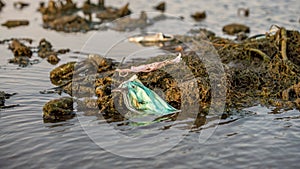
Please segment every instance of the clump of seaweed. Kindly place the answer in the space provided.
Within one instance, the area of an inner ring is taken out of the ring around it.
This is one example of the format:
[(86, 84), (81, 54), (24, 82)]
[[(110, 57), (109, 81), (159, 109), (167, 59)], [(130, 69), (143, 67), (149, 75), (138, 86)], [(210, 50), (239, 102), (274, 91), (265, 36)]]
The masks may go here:
[[(247, 107), (259, 104), (270, 106), (274, 106), (280, 109), (288, 109), (295, 108), (300, 109), (299, 105), (300, 101), (299, 77), (299, 57), (300, 35), (298, 31), (288, 30), (281, 26), (275, 34), (271, 34), (267, 33), (259, 38), (249, 38), (239, 42), (210, 35), (209, 40), (203, 38), (203, 34), (191, 37), (187, 36), (176, 36), (178, 40), (173, 41), (169, 46), (163, 49), (173, 51), (179, 46), (182, 46), (181, 50), (182, 60), (178, 63), (165, 66), (159, 69), (154, 69), (148, 72), (129, 72), (128, 76), (136, 73), (139, 80), (148, 88), (158, 93), (172, 106), (178, 110), (187, 106), (200, 105), (197, 109), (198, 113), (205, 115), (212, 105), (213, 97), (220, 97), (225, 94), (226, 99), (214, 101), (213, 104), (217, 107), (225, 102), (225, 108), (224, 113), (235, 112)], [(65, 75), (70, 84), (74, 85), (71, 93), (83, 91), (82, 97), (88, 98), (93, 95), (98, 97), (96, 100), (90, 99), (86, 99), (83, 105), (97, 105), (98, 111), (88, 115), (97, 115), (101, 114), (110, 121), (119, 120), (123, 119), (122, 113), (118, 110), (127, 110), (120, 95), (112, 94), (111, 90), (120, 84), (125, 78), (116, 71), (116, 67), (128, 68), (129, 63), (117, 63), (107, 58), (97, 56), (93, 56), (84, 61), (83, 68), (69, 69), (67, 65), (68, 71), (62, 67), (54, 69), (58, 76), (55, 76), (60, 83), (53, 83), (61, 86)], [(76, 78), (83, 84), (88, 84), (85, 89), (83, 85), (77, 87), (73, 77), (72, 81), (69, 72), (73, 75), (84, 70), (92, 70), (94, 80), (90, 81), (88, 77), (84, 77)], [(136, 63), (136, 66), (152, 63), (161, 63), (162, 61), (169, 60), (175, 56), (165, 55), (161, 55), (156, 57), (148, 59), (146, 63)], [(193, 46), (203, 53), (200, 54), (184, 46), (196, 41), (203, 45)], [(213, 46), (216, 54), (220, 57), (221, 65), (211, 58), (211, 46)]]

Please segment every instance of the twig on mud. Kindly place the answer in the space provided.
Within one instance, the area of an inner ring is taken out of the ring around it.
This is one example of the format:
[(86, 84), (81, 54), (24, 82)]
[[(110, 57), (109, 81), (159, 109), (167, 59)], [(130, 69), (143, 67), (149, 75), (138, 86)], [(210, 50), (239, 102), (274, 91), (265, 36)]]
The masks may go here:
[[(170, 64), (179, 63), (181, 60), (181, 53), (179, 53), (177, 57), (171, 60), (167, 60), (158, 62), (153, 62), (155, 63), (148, 64), (137, 66), (131, 66), (131, 68), (129, 69), (118, 69), (118, 68), (114, 71), (119, 72), (119, 75), (123, 77), (127, 76), (129, 72), (136, 72), (134, 73), (143, 72), (150, 72), (161, 68), (165, 66), (166, 65)], [(126, 74), (121, 74), (124, 73)]]
[(262, 50), (251, 48), (246, 48), (244, 49), (250, 51), (255, 52), (260, 55), (263, 59), (265, 61), (270, 61), (271, 59), (268, 55), (261, 51)]

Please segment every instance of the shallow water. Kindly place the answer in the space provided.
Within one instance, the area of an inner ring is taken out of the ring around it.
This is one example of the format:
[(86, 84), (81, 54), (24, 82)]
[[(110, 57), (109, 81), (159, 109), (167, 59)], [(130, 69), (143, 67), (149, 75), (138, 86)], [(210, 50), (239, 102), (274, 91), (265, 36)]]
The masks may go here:
[[(49, 79), (49, 71), (56, 67), (43, 60), (37, 64), (23, 68), (7, 63), (8, 58), (12, 58), (12, 53), (7, 49), (7, 45), (0, 45), (0, 90), (10, 93), (19, 93), (6, 101), (6, 105), (19, 104), (20, 106), (8, 109), (0, 110), (0, 168), (135, 168), (254, 168), (299, 168), (300, 150), (300, 112), (296, 110), (282, 111), (276, 114), (270, 109), (258, 105), (247, 109), (245, 114), (237, 114), (223, 121), (217, 127), (213, 126), (219, 121), (212, 121), (207, 125), (190, 132), (186, 127), (191, 120), (176, 122), (173, 127), (161, 129), (165, 126), (169, 126), (169, 122), (162, 123), (137, 128), (129, 125), (119, 125), (115, 123), (108, 125), (102, 120), (97, 120), (95, 116), (85, 116), (79, 113), (78, 117), (67, 121), (53, 124), (43, 122), (42, 115), (42, 107), (50, 99), (62, 97), (56, 94), (42, 94), (38, 92), (53, 87)], [(231, 0), (201, 1), (192, 1), (170, 0), (167, 4), (167, 12), (176, 16), (182, 15), (191, 26), (208, 28), (223, 37), (222, 26), (228, 23), (235, 22), (243, 23), (251, 27), (251, 35), (265, 33), (273, 23), (287, 28), (300, 30), (300, 25), (298, 21), (300, 16), (300, 3), (296, 0), (292, 1), (235, 1)], [(35, 46), (42, 37), (48, 39), (56, 49), (69, 48), (74, 51), (94, 52), (104, 54), (121, 38), (128, 34), (112, 31), (99, 32), (77, 33), (67, 34), (43, 29), (40, 15), (36, 11), (38, 3), (32, 4), (20, 11), (12, 7), (13, 1), (6, 1), (6, 6), (0, 13), (0, 23), (8, 19), (22, 19), (26, 18), (30, 20), (30, 26), (8, 29), (0, 26), (0, 40), (13, 37), (28, 37), (34, 39)], [(118, 46), (110, 56), (118, 60), (122, 58), (125, 52), (130, 54), (134, 57), (153, 55), (153, 50), (157, 53), (162, 52), (154, 48), (137, 47), (132, 44), (125, 43)], [(161, 21), (147, 30), (152, 31), (165, 29), (172, 32), (184, 32), (187, 27), (174, 26), (172, 21)], [(130, 5), (133, 12), (138, 13), (142, 10), (153, 11), (152, 6), (159, 2), (153, 0), (149, 1), (143, 0), (138, 3), (131, 1)], [(116, 134), (108, 127), (114, 127), (115, 130), (133, 138), (143, 139), (147, 142), (121, 142)], [(201, 22), (194, 22), (189, 16), (192, 11), (207, 10), (207, 18)], [(236, 16), (238, 7), (250, 7), (250, 17), (246, 18)], [(72, 53), (60, 56), (61, 60), (60, 64), (77, 59), (71, 56), (78, 56)], [(147, 147), (149, 152), (161, 152), (163, 153), (147, 158), (129, 158), (125, 156), (145, 157)], [(108, 5), (119, 6), (125, 1), (118, 0), (116, 1), (107, 1)], [(102, 37), (96, 44), (91, 44), (95, 41), (88, 40), (92, 35)], [(138, 49), (144, 55), (131, 54)], [(212, 135), (206, 139), (202, 134), (206, 132)], [(156, 138), (157, 134), (164, 134)]]

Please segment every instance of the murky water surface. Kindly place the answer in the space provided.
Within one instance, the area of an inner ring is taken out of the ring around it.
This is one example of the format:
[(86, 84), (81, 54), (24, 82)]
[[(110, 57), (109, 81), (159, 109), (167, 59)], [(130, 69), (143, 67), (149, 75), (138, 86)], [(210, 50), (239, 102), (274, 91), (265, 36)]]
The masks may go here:
[[(6, 105), (15, 104), (21, 105), (14, 108), (0, 110), (0, 168), (142, 168), (299, 168), (300, 150), (300, 112), (296, 110), (283, 111), (275, 114), (268, 108), (257, 106), (246, 109), (247, 113), (234, 115), (223, 121), (215, 128), (216, 122), (212, 121), (205, 126), (191, 131), (185, 126), (193, 120), (187, 119), (175, 123), (173, 127), (168, 128), (168, 122), (139, 127), (127, 125), (112, 124), (108, 125), (105, 121), (97, 119), (93, 116), (85, 116), (79, 113), (78, 117), (64, 122), (56, 123), (44, 123), (42, 117), (42, 106), (51, 99), (62, 97), (56, 94), (42, 94), (38, 92), (53, 87), (49, 79), (49, 71), (55, 67), (43, 59), (40, 63), (23, 68), (7, 63), (8, 58), (12, 58), (12, 53), (8, 50), (6, 45), (0, 45), (0, 90), (10, 93), (19, 93), (6, 101)], [(287, 28), (300, 30), (299, 15), (300, 4), (298, 0), (254, 1), (214, 0), (216, 1), (168, 0), (166, 13), (176, 16), (185, 16), (185, 22), (192, 27), (203, 27), (213, 31), (220, 36), (227, 36), (222, 33), (222, 26), (234, 22), (242, 23), (250, 26), (252, 35), (266, 32), (273, 23)], [(38, 4), (30, 1), (30, 7), (19, 10), (13, 9), (13, 1), (6, 1), (6, 6), (0, 14), (0, 22), (4, 23), (8, 19), (30, 19), (30, 25), (11, 29), (0, 27), (0, 39), (16, 37), (26, 37), (33, 38), (35, 46), (43, 37), (51, 42), (55, 48), (69, 48), (74, 51), (94, 52), (104, 54), (122, 37), (126, 37), (127, 33), (111, 31), (80, 33), (63, 33), (43, 29), (41, 17), (36, 11)], [(174, 26), (174, 22), (169, 20), (160, 22), (148, 28), (149, 31), (166, 30), (166, 31), (184, 33), (187, 26)], [(159, 2), (155, 0), (130, 1), (130, 8), (138, 15), (141, 10), (154, 11), (152, 7)], [(110, 55), (119, 61), (124, 53), (132, 53), (131, 49), (137, 50), (135, 46), (120, 44), (117, 51)], [(194, 22), (189, 16), (192, 12), (206, 10), (207, 18), (201, 22)], [(141, 157), (152, 151), (158, 152), (165, 149), (169, 150), (148, 158), (127, 158), (126, 154)], [(241, 7), (250, 8), (250, 17), (237, 17), (237, 10)], [(146, 142), (133, 140), (135, 144), (127, 140), (122, 140), (111, 131), (115, 131), (131, 138), (137, 138)], [(71, 53), (61, 56), (61, 64), (76, 59), (76, 54)], [(107, 5), (120, 6), (126, 2), (120, 0), (114, 1), (107, 0)], [(99, 43), (94, 45), (88, 39), (92, 36), (100, 36)], [(155, 49), (140, 47), (148, 54)], [(204, 136), (204, 132), (209, 133), (209, 137)], [(135, 57), (148, 56), (144, 54)]]

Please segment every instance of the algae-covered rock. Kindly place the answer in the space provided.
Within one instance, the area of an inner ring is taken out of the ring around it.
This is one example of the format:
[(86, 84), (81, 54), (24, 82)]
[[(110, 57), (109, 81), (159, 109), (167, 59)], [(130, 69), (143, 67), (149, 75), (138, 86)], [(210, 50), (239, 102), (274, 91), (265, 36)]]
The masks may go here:
[(37, 48), (38, 48), (38, 56), (42, 58), (47, 58), (47, 60), (50, 64), (55, 65), (60, 61), (60, 58), (57, 56), (60, 54), (64, 54), (70, 51), (69, 49), (61, 49), (57, 50), (57, 51), (52, 48), (52, 44), (50, 42), (43, 38), (44, 39), (41, 39)]
[(3, 26), (7, 26), (5, 27), (11, 28), (20, 26), (24, 26), (29, 25), (29, 21), (27, 20), (10, 20), (6, 21), (6, 22), (1, 25)]
[(52, 54), (48, 56), (47, 59), (47, 60), (50, 64), (55, 65), (60, 61), (60, 57), (59, 59), (58, 56), (56, 54)]
[(248, 26), (240, 24), (234, 23), (226, 25), (223, 28), (223, 32), (224, 32), (230, 35), (233, 35), (241, 32), (248, 33), (250, 32), (250, 28)]
[(32, 56), (32, 52), (29, 47), (25, 45), (18, 40), (17, 39), (13, 39), (10, 44), (9, 47), (9, 49), (15, 54), (13, 55), (17, 57), (21, 56), (25, 56), (30, 58)]
[(45, 122), (52, 122), (65, 121), (65, 120), (73, 118), (75, 115), (75, 113), (73, 111), (73, 98), (69, 97), (62, 97), (64, 98), (55, 99), (50, 101), (44, 105), (43, 110), (43, 118)]
[(190, 16), (196, 21), (200, 21), (206, 18), (206, 12), (204, 11), (202, 12), (196, 12)]
[(76, 62), (68, 62), (68, 63), (61, 65), (58, 67), (57, 67), (50, 72), (50, 79), (52, 83), (53, 84), (59, 86), (68, 83), (72, 80), (73, 76), (74, 66)]
[(13, 52), (15, 58), (9, 59), (9, 63), (12, 63), (17, 64), (21, 66), (25, 66), (29, 65), (31, 56), (32, 56), (33, 51), (32, 53), (31, 48), (22, 43), (18, 40), (16, 39), (12, 39), (9, 45), (9, 49)]

